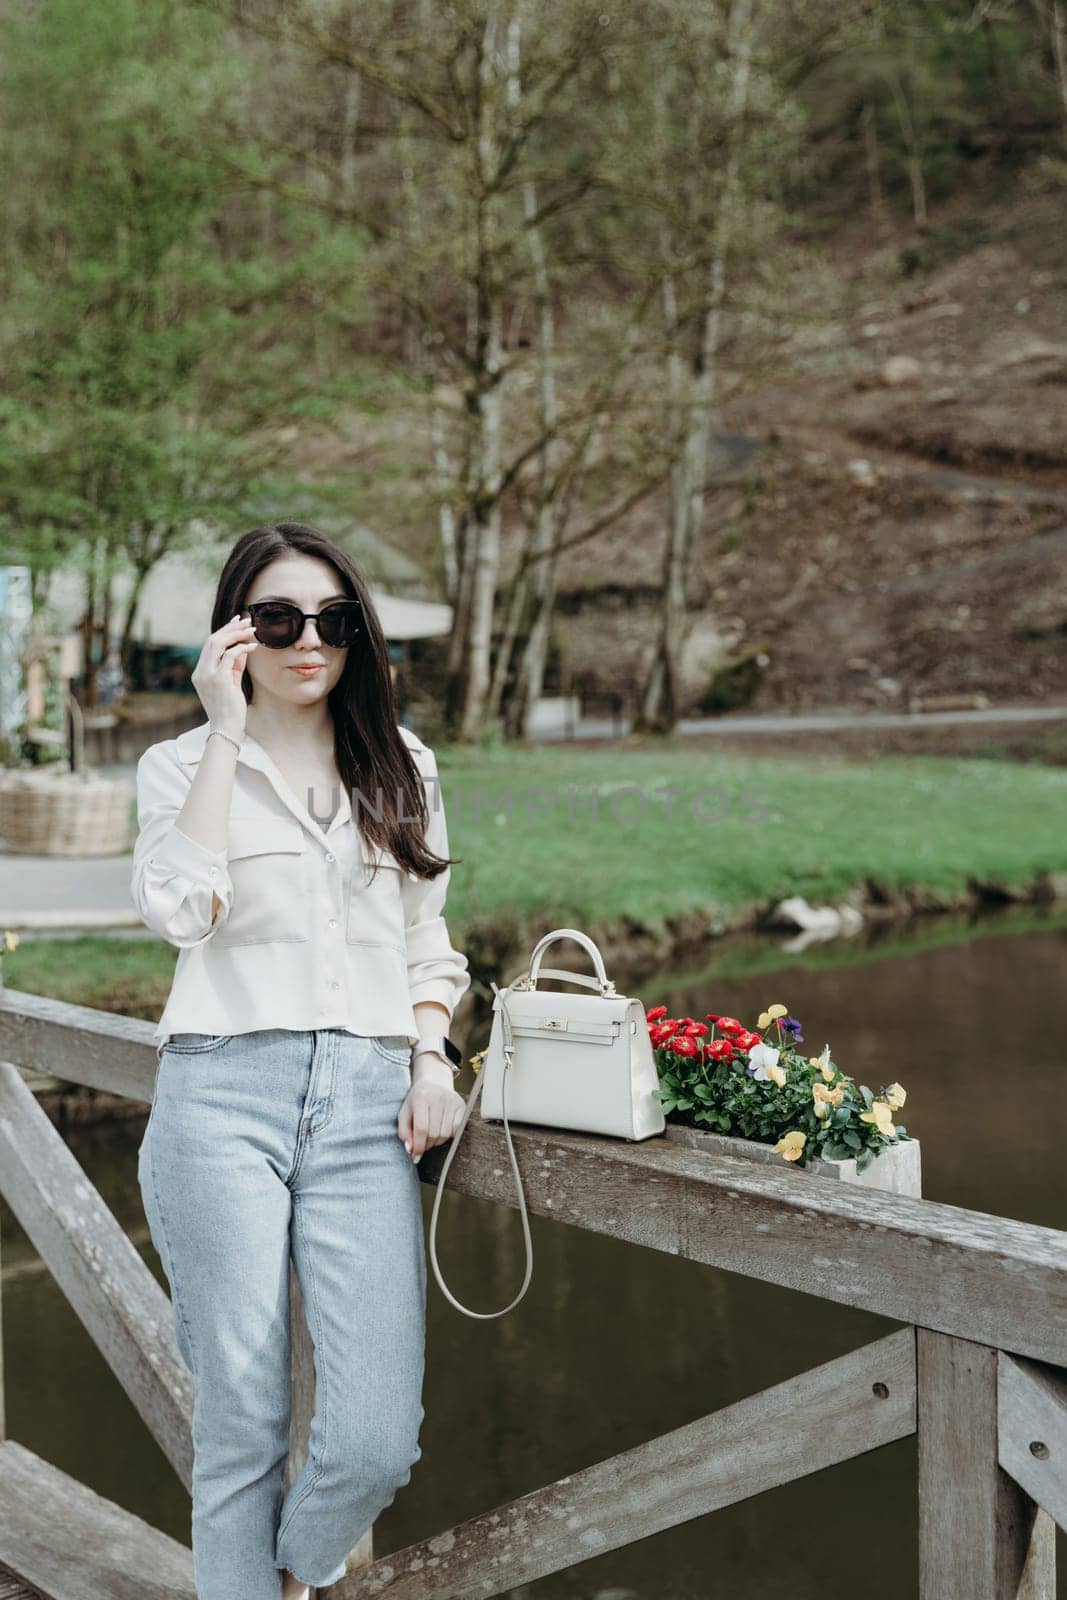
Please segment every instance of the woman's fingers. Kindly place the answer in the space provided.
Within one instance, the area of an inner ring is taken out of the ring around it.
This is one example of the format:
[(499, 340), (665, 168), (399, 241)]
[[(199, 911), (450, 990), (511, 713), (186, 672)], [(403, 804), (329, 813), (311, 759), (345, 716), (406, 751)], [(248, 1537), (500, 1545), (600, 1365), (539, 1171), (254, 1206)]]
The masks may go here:
[[(420, 1094), (415, 1087), (406, 1096), (398, 1116), (398, 1134), (414, 1160), (418, 1161), (428, 1148), (451, 1138), (457, 1130), (463, 1114), (463, 1104), (460, 1098), (445, 1094)], [(430, 1089), (444, 1087), (437, 1085), (426, 1085)]]

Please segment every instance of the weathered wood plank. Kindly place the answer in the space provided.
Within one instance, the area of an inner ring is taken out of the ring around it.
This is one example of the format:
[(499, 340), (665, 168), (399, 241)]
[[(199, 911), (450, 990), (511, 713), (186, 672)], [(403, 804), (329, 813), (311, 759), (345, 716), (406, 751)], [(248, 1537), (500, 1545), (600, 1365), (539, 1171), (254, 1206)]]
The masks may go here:
[(902, 1330), (563, 1479), (380, 1560), (329, 1589), (330, 1600), (459, 1600), (497, 1595), (611, 1549), (617, 1548), (912, 1434), (915, 1428), (914, 1329)]
[(997, 1381), (999, 1463), (1036, 1502), (1067, 1532), (1067, 1373), (999, 1352)]
[(2, 1227), (0, 1227), (0, 1443), (6, 1438), (6, 1393), (5, 1386), (3, 1324), (3, 1296), (2, 1292), (3, 1280), (3, 1254), (4, 1244)]
[[(529, 1212), (892, 1318), (967, 1337), (1057, 1365), (1067, 1365), (1067, 1233), (930, 1201), (883, 1193), (795, 1170), (782, 1170), (743, 1158), (706, 1154), (652, 1138), (638, 1143), (516, 1124), (511, 1130)], [(448, 1174), (447, 1188), (515, 1207), (517, 1202), (502, 1126), (471, 1117)], [(418, 1165), (423, 1179), (437, 1181), (447, 1148), (435, 1145)], [(441, 1218), (441, 1265), (447, 1278), (450, 1231), (447, 1214)]]
[[(665, 1136), (637, 1143), (518, 1124), (511, 1130), (531, 1212), (910, 1323), (971, 1339), (1059, 1366), (1067, 1366), (1067, 1233), (907, 1196), (885, 1194), (800, 1171), (772, 1169), (753, 1159), (691, 1151)], [(0, 992), (0, 1058), (47, 1067), (62, 1076), (150, 1101), (157, 1063), (150, 1024), (7, 990)], [(447, 1187), (507, 1205), (517, 1204), (502, 1126), (472, 1116), (449, 1173)], [(429, 1149), (418, 1168), (424, 1181), (436, 1181), (447, 1147)]]
[(0, 1600), (37, 1600), (35, 1593), (18, 1578), (0, 1568)]
[(1053, 1521), (999, 1464), (997, 1440), (997, 1349), (920, 1328), (916, 1330), (920, 1600), (1055, 1600)]
[(170, 1301), (13, 1066), (0, 1060), (0, 1188), (41, 1257), (187, 1488), (191, 1486), (193, 1382), (176, 1348)]
[(196, 1600), (191, 1550), (98, 1494), (12, 1440), (0, 1445), (0, 1561), (48, 1600)]
[(0, 986), (0, 1060), (58, 1078), (151, 1103), (157, 1063), (152, 1023)]

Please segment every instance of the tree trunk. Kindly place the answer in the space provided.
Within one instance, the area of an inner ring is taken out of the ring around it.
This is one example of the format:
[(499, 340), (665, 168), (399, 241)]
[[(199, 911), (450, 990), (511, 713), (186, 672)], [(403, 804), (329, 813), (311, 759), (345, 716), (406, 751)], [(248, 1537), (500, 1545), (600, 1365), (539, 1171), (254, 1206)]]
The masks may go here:
[(475, 380), (470, 402), (475, 428), (474, 460), (476, 475), (470, 536), (474, 540), (469, 639), (459, 739), (473, 742), (481, 733), (486, 718), (490, 685), (491, 653), (500, 545), (501, 366), (501, 289), (495, 269), (499, 196), (492, 190), (499, 158), (497, 118), (499, 85), (496, 50), (497, 16), (489, 15), (482, 34), (479, 67), (478, 129), (475, 180), (476, 234), (474, 356)]
[[(684, 414), (678, 410), (680, 438), (672, 474), (671, 530), (664, 561), (663, 600), (658, 634), (644, 688), (636, 726), (665, 733), (676, 725), (680, 711), (680, 657), (687, 625), (687, 577), (690, 555), (702, 524), (712, 418), (714, 409), (728, 258), (735, 232), (744, 118), (748, 102), (754, 27), (753, 0), (733, 0), (728, 22), (727, 53), (731, 68), (727, 131), (728, 154), (705, 291), (701, 345), (684, 372), (673, 348), (669, 357), (669, 392), (679, 408), (684, 397)], [(666, 279), (667, 313), (676, 317), (670, 277)]]

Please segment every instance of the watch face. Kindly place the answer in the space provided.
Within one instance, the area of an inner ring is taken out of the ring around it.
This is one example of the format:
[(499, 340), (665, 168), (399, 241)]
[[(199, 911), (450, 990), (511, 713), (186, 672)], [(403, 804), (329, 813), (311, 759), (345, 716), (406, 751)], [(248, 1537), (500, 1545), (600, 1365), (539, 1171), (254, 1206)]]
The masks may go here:
[(447, 1056), (452, 1063), (457, 1066), (461, 1065), (462, 1059), (461, 1052), (451, 1039), (446, 1036), (443, 1040), (444, 1049)]

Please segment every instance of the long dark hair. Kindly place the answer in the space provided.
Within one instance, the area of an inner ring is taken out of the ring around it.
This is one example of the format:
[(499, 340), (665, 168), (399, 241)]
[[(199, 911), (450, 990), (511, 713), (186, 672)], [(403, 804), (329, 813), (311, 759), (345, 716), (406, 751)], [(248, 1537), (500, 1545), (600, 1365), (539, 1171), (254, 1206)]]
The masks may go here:
[[(347, 652), (343, 672), (327, 698), (334, 731), (334, 751), (338, 771), (352, 804), (353, 817), (365, 840), (391, 851), (403, 867), (422, 877), (434, 878), (457, 858), (438, 856), (425, 845), (425, 830), (429, 815), (424, 782), (399, 728), (397, 707), (389, 665), (387, 642), (366, 585), (349, 554), (311, 525), (289, 521), (254, 527), (238, 538), (220, 574), (211, 619), (213, 632), (247, 607), (247, 596), (258, 573), (279, 556), (295, 552), (318, 558), (333, 567), (347, 596), (359, 600), (363, 614), (361, 630)], [(254, 683), (246, 667), (240, 683), (247, 702), (253, 701)], [(357, 788), (364, 802), (356, 806), (352, 794)]]

